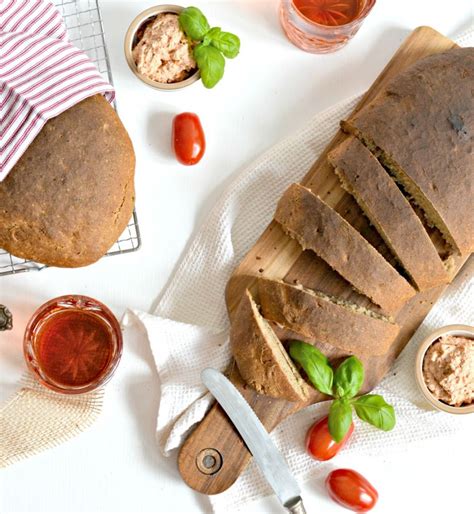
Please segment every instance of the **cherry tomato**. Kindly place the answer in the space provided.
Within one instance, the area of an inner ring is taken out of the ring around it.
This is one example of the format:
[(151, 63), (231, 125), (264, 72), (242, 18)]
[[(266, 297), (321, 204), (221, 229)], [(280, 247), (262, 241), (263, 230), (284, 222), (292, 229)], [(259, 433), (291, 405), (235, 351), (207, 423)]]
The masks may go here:
[(205, 138), (203, 129), (198, 116), (194, 113), (186, 112), (178, 115), (173, 119), (172, 141), (174, 151), (178, 161), (182, 164), (187, 165), (193, 165), (198, 163), (204, 155), (205, 149)]
[(308, 431), (306, 438), (306, 448), (309, 455), (315, 459), (321, 461), (325, 461), (333, 458), (345, 445), (353, 433), (354, 425), (352, 424), (343, 440), (338, 443), (333, 440), (330, 434), (328, 426), (328, 417), (326, 416), (315, 423)]
[(378, 499), (378, 494), (374, 487), (359, 473), (350, 469), (338, 469), (330, 472), (325, 481), (326, 487), (332, 499), (341, 505), (355, 512), (365, 513), (371, 510), (375, 505)]

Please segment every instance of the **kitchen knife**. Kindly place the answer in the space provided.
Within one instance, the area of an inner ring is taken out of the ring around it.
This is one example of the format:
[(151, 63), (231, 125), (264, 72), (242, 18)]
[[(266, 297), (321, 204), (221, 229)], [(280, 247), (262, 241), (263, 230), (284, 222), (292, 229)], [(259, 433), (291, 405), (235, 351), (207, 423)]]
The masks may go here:
[(212, 368), (205, 368), (200, 375), (202, 380), (231, 420), (249, 449), (263, 474), (284, 507), (292, 514), (306, 514), (300, 494), (300, 489), (285, 460), (271, 439), (268, 433), (252, 409), (234, 385), (220, 372)]

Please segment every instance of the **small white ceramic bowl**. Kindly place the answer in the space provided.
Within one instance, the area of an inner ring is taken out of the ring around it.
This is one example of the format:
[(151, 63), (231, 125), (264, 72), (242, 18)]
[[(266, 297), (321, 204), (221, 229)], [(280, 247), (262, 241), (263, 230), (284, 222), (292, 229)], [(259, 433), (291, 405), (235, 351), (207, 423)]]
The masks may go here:
[(432, 406), (438, 410), (453, 414), (466, 414), (474, 412), (474, 403), (469, 405), (457, 407), (449, 405), (437, 399), (428, 388), (425, 382), (423, 374), (423, 363), (426, 352), (431, 345), (441, 337), (447, 335), (468, 337), (474, 339), (474, 327), (466, 325), (450, 325), (441, 328), (430, 334), (420, 345), (415, 361), (415, 370), (416, 380), (420, 390), (424, 397)]
[(130, 25), (125, 36), (124, 47), (125, 56), (128, 64), (133, 73), (142, 81), (153, 88), (165, 91), (169, 91), (181, 89), (190, 85), (196, 82), (200, 79), (200, 73), (198, 69), (187, 79), (173, 83), (160, 83), (152, 80), (140, 74), (137, 69), (132, 53), (133, 49), (137, 43), (137, 34), (140, 28), (151, 19), (162, 13), (170, 13), (179, 14), (185, 7), (172, 4), (164, 4), (149, 8), (137, 15)]

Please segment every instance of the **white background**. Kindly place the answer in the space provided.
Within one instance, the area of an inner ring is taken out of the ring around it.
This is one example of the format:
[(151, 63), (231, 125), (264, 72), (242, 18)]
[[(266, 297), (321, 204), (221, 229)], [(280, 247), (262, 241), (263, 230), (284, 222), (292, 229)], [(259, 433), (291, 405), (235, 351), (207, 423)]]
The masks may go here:
[[(83, 270), (48, 270), (0, 279), (0, 302), (9, 305), (16, 321), (13, 332), (0, 334), (0, 402), (10, 397), (24, 368), (21, 347), (24, 327), (35, 308), (52, 297), (68, 293), (86, 294), (105, 302), (120, 316), (128, 305), (148, 311), (169, 278), (194, 229), (199, 226), (229, 180), (264, 150), (301, 127), (316, 113), (345, 98), (367, 89), (408, 33), (418, 25), (430, 25), (446, 35), (455, 35), (472, 24), (473, 9), (470, 0), (379, 0), (357, 36), (345, 49), (327, 56), (308, 55), (289, 44), (278, 25), (277, 1), (194, 1), (213, 23), (238, 34), (242, 41), (241, 56), (228, 64), (224, 80), (213, 90), (207, 91), (199, 84), (179, 92), (159, 92), (147, 87), (130, 73), (123, 55), (123, 38), (129, 23), (140, 11), (152, 6), (154, 2), (101, 0), (101, 4), (121, 117), (130, 133), (137, 153), (137, 208), (144, 245), (138, 253), (105, 259)], [(149, 350), (137, 341), (127, 340), (122, 365), (108, 388), (103, 415), (91, 429), (64, 445), (0, 471), (0, 511), (100, 511), (209, 512), (207, 498), (194, 493), (183, 484), (176, 469), (176, 458), (165, 459), (159, 454), (154, 437), (155, 418), (159, 402), (159, 384)], [(335, 465), (355, 468), (368, 477), (379, 490), (380, 500), (375, 512), (388, 514), (404, 512), (457, 513), (473, 512), (472, 486), (473, 432), (468, 433), (412, 448), (411, 453), (375, 459), (350, 459), (339, 454)], [(190, 169), (177, 164), (170, 151), (171, 118), (177, 113), (189, 110), (199, 114), (207, 135), (207, 153), (200, 164)], [(327, 499), (321, 482), (302, 485), (308, 512), (329, 513), (346, 512)], [(251, 512), (279, 512), (277, 502), (271, 498), (257, 502)]]

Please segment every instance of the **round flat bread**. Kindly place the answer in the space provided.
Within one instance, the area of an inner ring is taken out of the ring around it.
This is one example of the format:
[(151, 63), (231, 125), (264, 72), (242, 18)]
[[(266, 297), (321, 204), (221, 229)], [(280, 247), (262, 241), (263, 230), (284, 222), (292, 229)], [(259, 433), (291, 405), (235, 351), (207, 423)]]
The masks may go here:
[(100, 94), (84, 100), (53, 119), (49, 120), (4, 181), (0, 183), (0, 247), (19, 257), (58, 267), (79, 267), (93, 263), (105, 254), (125, 229), (133, 211), (134, 201), (134, 179), (135, 157), (132, 144), (125, 129), (113, 108)]

